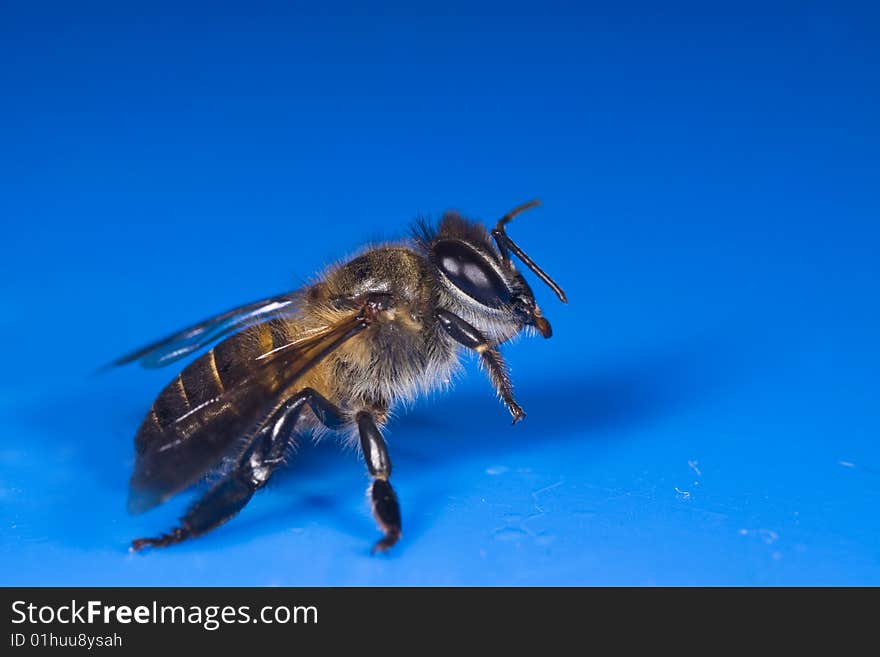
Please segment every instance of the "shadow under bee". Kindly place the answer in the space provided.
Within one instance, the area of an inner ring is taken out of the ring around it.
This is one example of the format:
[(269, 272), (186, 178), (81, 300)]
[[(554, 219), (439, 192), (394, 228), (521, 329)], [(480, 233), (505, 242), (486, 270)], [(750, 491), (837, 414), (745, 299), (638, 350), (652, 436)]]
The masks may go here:
[[(578, 440), (588, 456), (608, 450), (651, 424), (709, 401), (737, 383), (749, 361), (728, 344), (701, 341), (660, 346), (586, 365), (572, 376), (542, 372), (540, 383), (520, 372), (517, 388), (529, 418), (515, 427), (494, 403), (491, 388), (481, 389), (478, 381), (423, 403), (391, 422), (389, 436), (395, 469), (410, 494), (406, 532), (411, 539), (428, 532), (437, 508), (458, 491), (443, 487), (441, 478), (424, 476), (469, 461), (499, 462), (537, 447), (548, 451)], [(68, 492), (70, 503), (81, 509), (74, 521), (68, 514), (47, 517), (47, 530), (63, 543), (80, 547), (123, 544), (131, 529), (107, 524), (105, 515), (116, 515), (127, 486), (127, 467), (132, 457), (124, 430), (142, 409), (131, 407), (135, 396), (126, 388), (102, 386), (102, 404), (108, 409), (94, 435), (106, 437), (91, 443), (66, 439), (70, 425), (95, 424), (94, 405), (85, 401), (95, 393), (88, 385), (55, 397), (55, 415), (21, 414), (33, 434), (45, 438), (45, 445), (33, 444), (34, 449), (60, 450), (68, 455), (63, 467), (71, 469), (67, 478), (90, 478), (95, 484)], [(303, 520), (328, 524), (351, 536), (361, 536), (371, 523), (363, 509), (362, 491), (351, 475), (361, 469), (356, 451), (341, 448), (332, 436), (315, 445), (309, 436), (302, 438), (287, 467), (280, 471), (270, 487), (279, 495), (273, 503), (254, 506), (235, 523), (228, 524), (196, 544), (180, 546), (184, 551), (221, 549), (225, 545), (302, 526)], [(165, 505), (159, 514), (178, 513), (185, 503), (184, 499)], [(103, 500), (84, 499), (102, 490)], [(559, 459), (570, 458), (562, 450)]]
[[(746, 360), (737, 357), (735, 348), (708, 341), (698, 341), (694, 344), (669, 346), (609, 360), (570, 376), (542, 375), (541, 385), (524, 380), (517, 390), (529, 415), (526, 421), (512, 428), (506, 415), (494, 406), (491, 390), (472, 385), (461, 391), (452, 390), (403, 414), (390, 425), (389, 440), (399, 480), (412, 490), (411, 476), (416, 488), (431, 488), (425, 491), (411, 490), (406, 533), (411, 540), (429, 529), (431, 515), (449, 496), (461, 492), (438, 484), (443, 478), (430, 475), (469, 461), (498, 462), (537, 448), (548, 452), (558, 448), (561, 462), (571, 458), (564, 446), (578, 440), (587, 457), (609, 450), (655, 423), (721, 396), (740, 379)], [(305, 444), (272, 487), (286, 496), (308, 500), (310, 495), (301, 478), (322, 473), (348, 471), (355, 457), (351, 452), (341, 455), (336, 441), (326, 440), (317, 445)], [(355, 535), (370, 523), (366, 515), (354, 522), (350, 509), (341, 509), (335, 497), (316, 499), (335, 520), (342, 520)], [(245, 531), (256, 529), (256, 520)]]

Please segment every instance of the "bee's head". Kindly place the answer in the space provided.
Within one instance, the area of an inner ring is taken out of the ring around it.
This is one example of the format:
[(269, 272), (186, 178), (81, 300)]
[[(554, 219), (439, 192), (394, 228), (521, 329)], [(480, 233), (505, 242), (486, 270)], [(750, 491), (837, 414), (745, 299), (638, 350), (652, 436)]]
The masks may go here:
[(506, 234), (505, 225), (517, 214), (538, 205), (539, 201), (532, 201), (513, 210), (500, 220), (490, 234), (481, 224), (467, 221), (455, 212), (445, 213), (436, 231), (422, 224), (417, 237), (437, 271), (441, 286), (455, 302), (458, 310), (471, 316), (464, 319), (485, 327), (484, 319), (492, 323), (496, 337), (502, 337), (507, 332), (498, 324), (511, 326), (516, 330), (530, 326), (547, 339), (552, 336), (551, 325), (543, 316), (535, 300), (532, 289), (511, 261), (510, 253), (517, 255), (540, 279), (550, 286), (563, 302), (567, 300), (561, 288), (528, 257)]

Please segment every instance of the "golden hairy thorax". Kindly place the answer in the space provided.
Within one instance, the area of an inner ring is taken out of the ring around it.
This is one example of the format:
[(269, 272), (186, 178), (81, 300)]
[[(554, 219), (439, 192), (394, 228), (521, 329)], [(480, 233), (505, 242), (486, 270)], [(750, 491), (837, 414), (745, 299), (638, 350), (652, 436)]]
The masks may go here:
[[(252, 326), (223, 341), (184, 369), (173, 382), (157, 397), (146, 420), (140, 440), (146, 444), (154, 434), (173, 434), (182, 441), (202, 430), (206, 422), (223, 422), (224, 428), (245, 434), (254, 419), (251, 408), (265, 414), (264, 402), (274, 400), (276, 407), (304, 388), (312, 388), (341, 409), (350, 422), (358, 410), (373, 410), (380, 421), (386, 420), (388, 408), (398, 399), (412, 399), (417, 393), (446, 382), (455, 363), (455, 348), (441, 335), (431, 313), (436, 290), (423, 257), (403, 247), (379, 247), (327, 271), (321, 280), (299, 292), (293, 313)], [(256, 368), (254, 364), (269, 355), (351, 318), (362, 295), (379, 292), (392, 295), (395, 305), (379, 313), (372, 325), (346, 342), (291, 382), (283, 360)], [(233, 389), (239, 393), (219, 404), (212, 402)], [(316, 426), (311, 415), (303, 414), (304, 424)]]
[(420, 392), (445, 383), (455, 363), (455, 350), (444, 337), (440, 337), (431, 313), (436, 295), (435, 282), (422, 256), (405, 247), (390, 246), (372, 249), (353, 259), (326, 272), (321, 280), (305, 290), (301, 316), (287, 322), (288, 340), (294, 340), (310, 331), (338, 323), (352, 312), (352, 308), (340, 300), (353, 299), (368, 293), (387, 293), (393, 295), (396, 304), (381, 313), (373, 325), (341, 346), (322, 361), (301, 380), (301, 387), (311, 387), (346, 411), (354, 412), (363, 408), (371, 408), (384, 416), (389, 405), (401, 398), (410, 399)]

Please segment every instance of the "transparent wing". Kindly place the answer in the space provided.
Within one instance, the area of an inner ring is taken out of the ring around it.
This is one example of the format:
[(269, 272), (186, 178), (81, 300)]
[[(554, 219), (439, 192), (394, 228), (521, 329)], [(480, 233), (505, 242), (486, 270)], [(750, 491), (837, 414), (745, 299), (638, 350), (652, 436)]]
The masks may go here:
[(145, 368), (159, 368), (175, 362), (230, 334), (266, 320), (293, 312), (297, 308), (298, 292), (290, 292), (285, 294), (249, 303), (232, 309), (183, 329), (116, 359), (101, 369), (107, 369), (128, 364), (137, 361)]

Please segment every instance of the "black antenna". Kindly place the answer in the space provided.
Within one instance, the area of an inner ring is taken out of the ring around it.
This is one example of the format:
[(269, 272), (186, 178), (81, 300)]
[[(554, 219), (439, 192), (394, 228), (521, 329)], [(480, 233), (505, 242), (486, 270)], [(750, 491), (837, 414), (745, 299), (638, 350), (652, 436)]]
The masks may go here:
[(561, 287), (545, 272), (506, 234), (505, 227), (511, 220), (519, 214), (540, 205), (541, 201), (536, 199), (516, 207), (501, 218), (491, 232), (505, 263), (510, 264), (509, 250), (513, 252), (526, 266), (546, 284), (550, 287), (563, 303), (567, 303), (567, 298)]

